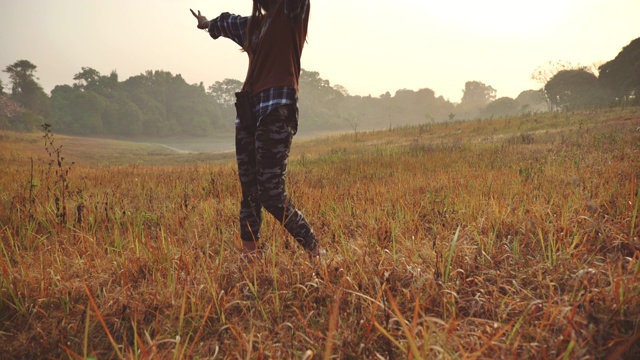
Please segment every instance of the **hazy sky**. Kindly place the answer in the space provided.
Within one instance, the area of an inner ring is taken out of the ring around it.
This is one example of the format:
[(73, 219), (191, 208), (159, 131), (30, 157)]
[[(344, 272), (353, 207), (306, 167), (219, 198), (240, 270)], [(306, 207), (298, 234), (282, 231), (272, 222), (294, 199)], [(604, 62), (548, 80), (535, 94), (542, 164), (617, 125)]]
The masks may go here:
[[(516, 97), (521, 91), (540, 87), (529, 78), (534, 69), (551, 61), (561, 60), (583, 65), (612, 60), (628, 43), (640, 36), (640, 0), (486, 0), (482, 1), (462, 0), (313, 0), (309, 34), (302, 58), (302, 68), (318, 72), (333, 85), (340, 84), (353, 94), (378, 96), (388, 91), (392, 94), (399, 89), (430, 88), (451, 101), (459, 102), (466, 81), (479, 81), (496, 88), (498, 96)], [(247, 15), (251, 8), (250, 0), (0, 0), (0, 65), (2, 69), (18, 60), (25, 59), (35, 64), (40, 83), (48, 93), (56, 84), (73, 84), (73, 76), (84, 67), (94, 68), (104, 75), (116, 70), (121, 81), (149, 70), (163, 70), (182, 75), (189, 84), (203, 82), (206, 87), (225, 78), (244, 79), (247, 61), (236, 45), (227, 39), (213, 40), (203, 31), (197, 29), (188, 8), (199, 9), (211, 19), (225, 11)], [(7, 73), (1, 73), (0, 77), (7, 84)]]

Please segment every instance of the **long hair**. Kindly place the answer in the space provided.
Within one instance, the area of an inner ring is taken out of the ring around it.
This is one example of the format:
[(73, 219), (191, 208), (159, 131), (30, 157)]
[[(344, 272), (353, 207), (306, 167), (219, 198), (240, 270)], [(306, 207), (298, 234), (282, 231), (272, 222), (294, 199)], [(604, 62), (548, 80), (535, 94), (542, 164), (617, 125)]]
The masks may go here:
[(247, 30), (245, 39), (244, 50), (248, 53), (252, 53), (253, 49), (252, 50), (253, 39), (256, 34), (262, 27), (262, 23), (264, 19), (266, 14), (274, 4), (274, 1), (268, 0), (253, 0), (253, 7), (251, 15), (247, 26)]

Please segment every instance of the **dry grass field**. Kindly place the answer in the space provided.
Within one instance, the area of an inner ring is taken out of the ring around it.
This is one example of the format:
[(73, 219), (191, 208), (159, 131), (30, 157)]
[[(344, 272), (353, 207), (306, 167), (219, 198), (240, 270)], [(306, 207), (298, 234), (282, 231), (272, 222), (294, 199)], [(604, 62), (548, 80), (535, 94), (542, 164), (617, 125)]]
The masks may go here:
[(44, 358), (99, 359), (480, 359), (488, 358), (593, 359), (638, 358), (640, 344), (640, 108), (532, 115), (514, 118), (436, 124), (343, 135), (295, 142), (287, 180), (291, 197), (309, 219), (328, 253), (319, 263), (312, 263), (274, 220), (265, 218), (261, 259), (251, 265), (241, 262), (238, 231), (239, 189), (233, 154), (176, 154), (157, 146), (39, 134), (0, 133), (0, 357), (10, 359)]

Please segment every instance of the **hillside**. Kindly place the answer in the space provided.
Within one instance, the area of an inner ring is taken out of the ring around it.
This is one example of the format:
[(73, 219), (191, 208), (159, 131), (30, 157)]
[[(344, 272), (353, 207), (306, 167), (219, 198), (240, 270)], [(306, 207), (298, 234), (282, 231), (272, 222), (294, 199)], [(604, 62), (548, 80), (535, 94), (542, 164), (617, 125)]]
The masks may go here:
[(0, 174), (0, 277), (0, 352), (8, 358), (332, 358), (616, 358), (631, 358), (640, 351), (640, 220), (640, 108), (606, 109), (578, 112), (563, 112), (475, 121), (423, 125), (295, 140), (288, 175), (289, 192), (311, 223), (329, 254), (313, 265), (273, 219), (265, 219), (261, 259), (252, 265), (241, 262), (237, 220), (240, 189), (232, 153), (180, 153), (163, 146), (111, 140), (36, 134), (0, 133), (0, 157), (5, 165)]

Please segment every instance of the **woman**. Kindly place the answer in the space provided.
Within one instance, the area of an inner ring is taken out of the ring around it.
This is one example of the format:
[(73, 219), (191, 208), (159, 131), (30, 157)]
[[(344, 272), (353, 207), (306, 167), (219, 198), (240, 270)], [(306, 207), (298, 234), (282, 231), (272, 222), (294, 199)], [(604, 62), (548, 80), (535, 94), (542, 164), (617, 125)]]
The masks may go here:
[(208, 31), (212, 38), (226, 37), (240, 45), (249, 57), (249, 67), (242, 91), (248, 95), (249, 115), (242, 113), (241, 96), (235, 106), (239, 109), (236, 121), (236, 156), (242, 192), (240, 216), (240, 234), (243, 245), (243, 258), (252, 259), (256, 253), (262, 219), (263, 207), (276, 218), (304, 249), (312, 260), (318, 258), (320, 250), (316, 236), (304, 217), (289, 200), (285, 188), (286, 168), (292, 139), (297, 131), (298, 119), (298, 84), (300, 72), (300, 59), (307, 32), (310, 7), (309, 0), (253, 0), (253, 10), (250, 18), (224, 13), (210, 21), (203, 14), (191, 11), (198, 21), (197, 27)]

